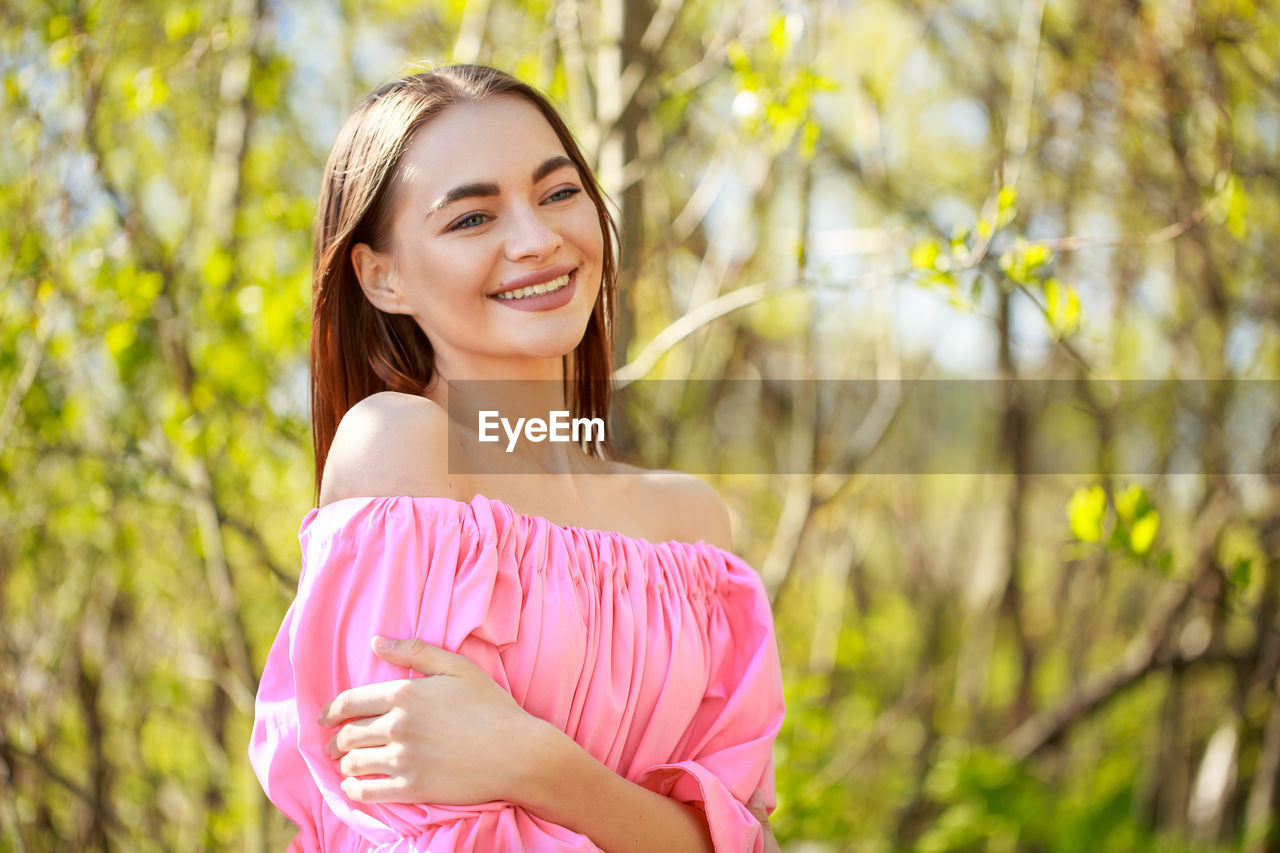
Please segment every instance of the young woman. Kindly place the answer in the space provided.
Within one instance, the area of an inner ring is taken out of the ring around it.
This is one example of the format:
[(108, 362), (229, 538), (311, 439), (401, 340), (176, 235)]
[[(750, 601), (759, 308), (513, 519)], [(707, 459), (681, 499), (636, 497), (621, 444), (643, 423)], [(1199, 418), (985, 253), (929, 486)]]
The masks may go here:
[(692, 476), (636, 469), (611, 459), (606, 441), (481, 441), (476, 417), (490, 409), (511, 423), (560, 411), (607, 419), (617, 233), (587, 163), (560, 117), (540, 93), (500, 71), (456, 65), (402, 79), (373, 92), (346, 121), (326, 166), (315, 237), (312, 372), (318, 504), (302, 522), (303, 567), (298, 591), (268, 657), (257, 700), (250, 758), (267, 795), (300, 829), (291, 849), (479, 851), (764, 850), (774, 795), (771, 749), (783, 717), (780, 675), (769, 606), (756, 572), (731, 553), (726, 509), (714, 491)]

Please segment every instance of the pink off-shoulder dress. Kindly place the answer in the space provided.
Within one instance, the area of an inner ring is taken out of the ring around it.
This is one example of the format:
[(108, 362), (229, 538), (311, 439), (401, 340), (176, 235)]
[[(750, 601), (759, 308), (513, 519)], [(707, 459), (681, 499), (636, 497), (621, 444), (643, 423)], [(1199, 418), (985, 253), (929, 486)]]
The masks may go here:
[(371, 636), (416, 637), (469, 657), (531, 713), (556, 725), (607, 767), (641, 785), (706, 811), (716, 851), (761, 851), (763, 832), (744, 804), (757, 794), (769, 810), (775, 805), (772, 746), (783, 719), (781, 678), (770, 608), (757, 572), (735, 555), (702, 542), (655, 542), (599, 530), (562, 526), (477, 494), (470, 502), (434, 497), (350, 497), (311, 511), (301, 523), (303, 564), (297, 593), (268, 656), (257, 697), (249, 759), (269, 799), (300, 827), (291, 851), (596, 851), (588, 838), (503, 801), (465, 807), (418, 804), (360, 804), (344, 796), (336, 763), (321, 752), (330, 732), (316, 722), (322, 706), (347, 687), (416, 676), (371, 654)]

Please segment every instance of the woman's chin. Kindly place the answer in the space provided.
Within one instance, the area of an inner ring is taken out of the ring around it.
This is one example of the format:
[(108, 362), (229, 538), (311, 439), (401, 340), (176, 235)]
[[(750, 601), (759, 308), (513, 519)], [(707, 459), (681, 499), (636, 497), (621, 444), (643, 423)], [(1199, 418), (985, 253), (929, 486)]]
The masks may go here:
[(551, 362), (558, 363), (564, 357), (572, 353), (580, 343), (581, 337), (570, 341), (552, 341), (532, 342), (523, 346), (518, 345), (507, 348), (498, 358), (512, 366), (518, 367), (527, 362), (531, 366), (543, 362)]
[(559, 358), (574, 351), (583, 340), (588, 322), (584, 320), (561, 329), (547, 329), (546, 333), (527, 336), (514, 335), (506, 339), (514, 355), (524, 355), (528, 357), (544, 359)]

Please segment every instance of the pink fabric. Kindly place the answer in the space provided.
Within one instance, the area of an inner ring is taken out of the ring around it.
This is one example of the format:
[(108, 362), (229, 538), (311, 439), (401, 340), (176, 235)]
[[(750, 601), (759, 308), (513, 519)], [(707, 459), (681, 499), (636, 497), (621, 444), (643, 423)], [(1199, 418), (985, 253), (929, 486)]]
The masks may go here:
[(758, 574), (737, 556), (705, 543), (655, 543), (606, 531), (555, 525), (547, 519), (518, 513), (502, 502), (478, 495), (468, 503), (447, 498), (403, 497), (350, 498), (311, 511), (302, 522), (300, 537), (304, 558), (298, 591), (269, 654), (259, 689), (249, 758), (269, 798), (301, 829), (290, 849), (338, 851), (596, 851), (589, 839), (501, 801), (464, 808), (414, 804), (357, 804), (342, 793), (337, 765), (320, 751), (331, 732), (316, 723), (322, 705), (350, 686), (415, 676), (372, 655), (369, 644), (372, 635), (419, 638), (471, 658), (531, 713), (560, 727), (597, 759), (632, 781), (707, 811), (716, 851), (762, 851), (760, 825), (743, 805), (758, 790), (770, 810), (775, 804), (772, 746), (783, 719), (781, 678), (771, 614)]

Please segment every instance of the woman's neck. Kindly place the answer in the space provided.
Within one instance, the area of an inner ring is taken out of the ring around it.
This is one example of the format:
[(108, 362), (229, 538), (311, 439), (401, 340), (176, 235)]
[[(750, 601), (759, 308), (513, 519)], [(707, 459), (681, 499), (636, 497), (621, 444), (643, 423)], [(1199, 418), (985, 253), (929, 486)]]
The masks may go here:
[(449, 412), (450, 428), (472, 452), (467, 454), (469, 467), (479, 469), (460, 473), (572, 475), (583, 471), (589, 458), (582, 448), (580, 439), (604, 438), (605, 424), (574, 416), (567, 405), (563, 380), (497, 379), (450, 380), (440, 376), (427, 394)]

